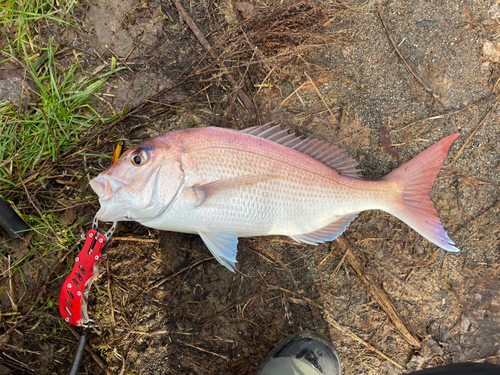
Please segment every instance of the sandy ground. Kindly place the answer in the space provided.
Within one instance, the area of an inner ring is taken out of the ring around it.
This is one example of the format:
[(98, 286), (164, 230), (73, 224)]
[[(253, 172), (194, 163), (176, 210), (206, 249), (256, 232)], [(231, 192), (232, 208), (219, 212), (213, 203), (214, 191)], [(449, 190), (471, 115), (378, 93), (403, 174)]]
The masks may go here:
[[(197, 69), (202, 72), (180, 83), (177, 77), (207, 53), (174, 5), (151, 1), (113, 0), (104, 3), (94, 0), (79, 5), (82, 30), (62, 28), (46, 31), (59, 43), (78, 48), (84, 67), (93, 67), (114, 56), (127, 68), (109, 82), (101, 96), (103, 109), (121, 110), (125, 106), (147, 104), (142, 111), (124, 120), (120, 129), (136, 128), (128, 137), (133, 142), (171, 130), (197, 126), (221, 126), (239, 129), (273, 120), (302, 135), (320, 138), (348, 149), (359, 162), (365, 178), (379, 179), (445, 136), (459, 132), (431, 195), (445, 228), (462, 252), (450, 253), (438, 249), (399, 220), (381, 211), (363, 212), (338, 241), (318, 246), (300, 245), (285, 237), (248, 238), (240, 240), (237, 275), (229, 272), (212, 258), (199, 236), (150, 230), (133, 223), (121, 224), (110, 247), (108, 262), (92, 291), (88, 309), (99, 325), (89, 344), (103, 359), (108, 372), (119, 374), (252, 374), (263, 357), (283, 338), (300, 330), (316, 330), (331, 339), (339, 350), (345, 374), (400, 374), (407, 370), (473, 360), (500, 364), (499, 189), (500, 132), (498, 99), (500, 53), (493, 48), (500, 35), (500, 5), (494, 1), (341, 1), (323, 4), (327, 15), (303, 5), (287, 12), (303, 15), (306, 26), (310, 15), (327, 21), (322, 30), (327, 45), (298, 50), (277, 62), (263, 45), (244, 64), (230, 40), (220, 46), (217, 40), (249, 15), (271, 13), (262, 2), (238, 3), (185, 2), (185, 9), (225, 62), (255, 106), (252, 112), (232, 90), (225, 68), (207, 56)], [(0, 367), (0, 374), (66, 374), (78, 343), (53, 308), (33, 316), (4, 342), (4, 351), (26, 367), (11, 361)], [(380, 148), (380, 127), (389, 130), (391, 146), (398, 151), (399, 158)], [(81, 373), (105, 373), (88, 354), (83, 361)], [(46, 294), (57, 298), (63, 277), (49, 286)], [(89, 206), (77, 213), (92, 216), (95, 209)], [(96, 162), (93, 175), (105, 168)], [(275, 51), (287, 55), (284, 46)]]

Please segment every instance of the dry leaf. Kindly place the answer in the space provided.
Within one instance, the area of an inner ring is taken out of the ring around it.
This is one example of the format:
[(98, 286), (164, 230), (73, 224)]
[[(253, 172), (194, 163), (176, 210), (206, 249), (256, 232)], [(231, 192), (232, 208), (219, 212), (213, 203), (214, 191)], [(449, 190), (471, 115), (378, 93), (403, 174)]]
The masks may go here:
[(392, 147), (391, 146), (390, 132), (389, 131), (387, 127), (382, 126), (379, 130), (379, 140), (382, 150), (388, 153), (389, 153), (398, 159), (399, 159), (399, 153), (397, 149)]
[(488, 61), (494, 63), (500, 63), (500, 42), (496, 41), (494, 42), (488, 41), (487, 40), (483, 46), (483, 60)]
[(238, 11), (240, 12), (244, 19), (250, 18), (254, 13), (254, 5), (251, 4), (247, 2), (235, 2), (235, 5)]

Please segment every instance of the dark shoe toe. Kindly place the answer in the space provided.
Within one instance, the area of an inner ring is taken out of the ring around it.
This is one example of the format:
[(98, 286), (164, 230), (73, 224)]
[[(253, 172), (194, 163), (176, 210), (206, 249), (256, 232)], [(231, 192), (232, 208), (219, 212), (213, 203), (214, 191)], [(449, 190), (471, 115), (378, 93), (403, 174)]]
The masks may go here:
[[(293, 370), (292, 374), (331, 375), (341, 375), (341, 368), (338, 354), (332, 343), (323, 336), (315, 332), (307, 331), (303, 331), (284, 339), (277, 347), (272, 350), (259, 367), (255, 375), (263, 375), (271, 373), (267, 370), (276, 368), (277, 363), (285, 372), (285, 367), (290, 366)], [(310, 368), (310, 373), (305, 369)]]

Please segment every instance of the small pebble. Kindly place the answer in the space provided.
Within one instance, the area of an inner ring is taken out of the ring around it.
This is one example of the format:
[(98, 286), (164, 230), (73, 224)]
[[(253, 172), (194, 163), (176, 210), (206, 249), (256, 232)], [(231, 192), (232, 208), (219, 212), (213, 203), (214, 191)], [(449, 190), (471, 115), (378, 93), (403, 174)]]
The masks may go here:
[(417, 27), (426, 28), (434, 26), (436, 23), (436, 21), (430, 20), (422, 20), (424, 21), (417, 22), (416, 25)]

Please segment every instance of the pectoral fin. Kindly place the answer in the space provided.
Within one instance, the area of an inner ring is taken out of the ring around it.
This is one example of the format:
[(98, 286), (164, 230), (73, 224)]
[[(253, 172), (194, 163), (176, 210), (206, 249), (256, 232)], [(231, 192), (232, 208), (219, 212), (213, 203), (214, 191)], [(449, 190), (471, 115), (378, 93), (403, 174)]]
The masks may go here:
[(245, 187), (274, 178), (272, 175), (248, 175), (220, 180), (201, 185), (196, 185), (191, 188), (195, 195), (197, 208), (208, 200), (213, 198), (224, 199), (228, 199), (235, 195), (240, 190)]
[(198, 233), (201, 237), (206, 245), (218, 262), (224, 266), (232, 272), (235, 270), (237, 261), (236, 260), (238, 239), (235, 232), (206, 232), (198, 231)]
[(327, 226), (316, 231), (299, 235), (289, 236), (293, 239), (298, 242), (306, 243), (314, 245), (325, 242), (334, 240), (345, 231), (352, 221), (357, 217), (358, 213), (354, 213), (356, 214), (351, 214), (341, 217)]

